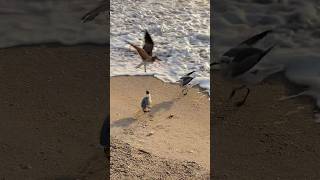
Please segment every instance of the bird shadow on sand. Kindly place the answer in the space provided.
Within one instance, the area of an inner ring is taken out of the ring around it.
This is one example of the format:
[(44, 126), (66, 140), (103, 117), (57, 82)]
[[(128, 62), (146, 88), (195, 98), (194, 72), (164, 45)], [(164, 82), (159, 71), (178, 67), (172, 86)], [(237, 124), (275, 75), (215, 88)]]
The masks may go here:
[(111, 128), (116, 127), (127, 127), (131, 124), (136, 121), (136, 119), (132, 117), (126, 117), (128, 118), (123, 118), (116, 121), (112, 123), (111, 124)]
[[(176, 98), (171, 100), (162, 102), (158, 104), (153, 105), (150, 112), (148, 113), (152, 116), (156, 115), (158, 113), (170, 110), (176, 101), (180, 99), (181, 98)], [(117, 120), (114, 122), (110, 124), (111, 129), (112, 128), (117, 127), (128, 127), (135, 122), (141, 117), (145, 115), (143, 113), (139, 115), (137, 115), (134, 117), (128, 117)]]
[(176, 100), (172, 100), (168, 101), (165, 101), (161, 103), (157, 104), (153, 106), (152, 107), (150, 113), (153, 116), (158, 113), (160, 112), (167, 111), (171, 109), (175, 101)]

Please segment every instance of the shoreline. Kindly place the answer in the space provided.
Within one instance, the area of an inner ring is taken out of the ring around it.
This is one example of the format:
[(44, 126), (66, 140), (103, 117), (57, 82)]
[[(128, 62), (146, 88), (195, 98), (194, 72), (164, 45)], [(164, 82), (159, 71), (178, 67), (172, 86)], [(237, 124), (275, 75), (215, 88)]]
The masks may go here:
[[(179, 83), (168, 81), (164, 81), (161, 79), (153, 75), (146, 75), (140, 74), (142, 75), (137, 74), (139, 75), (120, 75), (110, 76), (110, 79), (118, 77), (141, 77), (139, 76), (145, 77), (149, 77), (154, 78), (161, 81), (161, 82), (170, 84), (175, 86), (179, 86)], [(188, 89), (198, 89), (199, 92), (204, 94), (205, 96), (206, 94), (209, 99), (210, 101), (210, 96), (208, 92), (211, 92), (207, 90), (208, 89), (203, 88), (198, 84), (196, 85), (194, 85), (190, 88)]]

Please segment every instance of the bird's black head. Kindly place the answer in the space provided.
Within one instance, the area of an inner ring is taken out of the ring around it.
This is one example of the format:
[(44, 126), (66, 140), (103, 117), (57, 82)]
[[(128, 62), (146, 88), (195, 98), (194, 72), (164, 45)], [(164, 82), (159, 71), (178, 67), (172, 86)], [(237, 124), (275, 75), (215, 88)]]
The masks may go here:
[(146, 94), (149, 94), (149, 91), (147, 89)]

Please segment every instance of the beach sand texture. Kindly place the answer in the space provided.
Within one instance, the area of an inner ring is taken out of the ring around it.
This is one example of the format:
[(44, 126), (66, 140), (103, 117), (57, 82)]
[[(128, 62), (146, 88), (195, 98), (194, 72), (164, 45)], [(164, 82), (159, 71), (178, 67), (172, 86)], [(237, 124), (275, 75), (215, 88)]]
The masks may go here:
[(103, 150), (99, 146), (100, 127), (106, 114), (106, 73), (105, 64), (105, 47), (86, 45), (68, 47), (49, 45), (19, 47), (0, 49), (1, 58), (0, 69), (0, 110), (0, 155), (1, 159), (0, 168), (0, 179), (53, 179), (101, 179), (105, 178), (106, 174)]
[(309, 98), (300, 98), (287, 101), (278, 101), (279, 98), (289, 93), (287, 85), (284, 85), (285, 80), (278, 78), (266, 82), (252, 89), (252, 93), (249, 97), (245, 105), (239, 108), (233, 106), (234, 102), (241, 99), (244, 93), (239, 93), (234, 100), (229, 103), (226, 102), (232, 87), (237, 84), (232, 84), (224, 81), (216, 75), (213, 80), (215, 86), (214, 90), (213, 111), (212, 117), (215, 119), (212, 128), (214, 142), (212, 158), (216, 179), (312, 179), (318, 179), (320, 175), (318, 170), (320, 158), (320, 145), (319, 141), (320, 135), (320, 126), (314, 122), (312, 118), (313, 112), (313, 101)]
[[(181, 93), (181, 89), (177, 84), (165, 83), (151, 76), (119, 76), (111, 78), (110, 91), (111, 120), (110, 124), (111, 128), (111, 137), (129, 144), (132, 147), (144, 151), (153, 156), (166, 159), (170, 162), (179, 161), (177, 162), (187, 161), (195, 163), (201, 167), (201, 171), (195, 170), (195, 171), (209, 174), (210, 164), (210, 109), (208, 95), (203, 93), (199, 93), (199, 88), (194, 88), (190, 89), (187, 95), (182, 97)], [(146, 90), (150, 91), (152, 99), (152, 108), (150, 113), (144, 114), (141, 112), (140, 105), (141, 100), (145, 95)], [(182, 172), (178, 171), (168, 178), (173, 177)], [(111, 173), (114, 172), (113, 168), (111, 163)], [(145, 172), (142, 168), (140, 172)]]

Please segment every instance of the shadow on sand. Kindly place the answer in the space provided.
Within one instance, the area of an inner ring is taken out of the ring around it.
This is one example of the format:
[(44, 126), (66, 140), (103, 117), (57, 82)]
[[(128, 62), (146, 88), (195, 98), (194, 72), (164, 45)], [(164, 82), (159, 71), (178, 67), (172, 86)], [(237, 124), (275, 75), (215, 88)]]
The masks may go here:
[[(170, 110), (175, 102), (181, 98), (175, 98), (175, 99), (168, 101), (163, 102), (155, 105), (151, 107), (150, 115), (153, 116), (160, 112), (162, 112)], [(110, 126), (111, 128), (116, 127), (127, 127), (129, 126), (136, 121), (138, 117), (127, 117), (118, 120), (112, 123), (111, 124)], [(143, 115), (143, 114), (139, 116), (139, 117)]]
[(135, 121), (137, 120), (132, 117), (128, 117), (126, 118), (120, 119), (116, 121), (111, 124), (111, 128), (116, 127), (127, 127)]
[(152, 106), (150, 114), (153, 116), (158, 113), (160, 112), (167, 111), (172, 108), (173, 105), (176, 100), (175, 98), (174, 100), (168, 101), (163, 102), (155, 105), (153, 106)]

